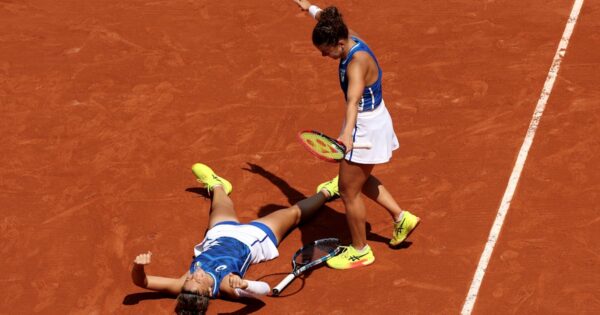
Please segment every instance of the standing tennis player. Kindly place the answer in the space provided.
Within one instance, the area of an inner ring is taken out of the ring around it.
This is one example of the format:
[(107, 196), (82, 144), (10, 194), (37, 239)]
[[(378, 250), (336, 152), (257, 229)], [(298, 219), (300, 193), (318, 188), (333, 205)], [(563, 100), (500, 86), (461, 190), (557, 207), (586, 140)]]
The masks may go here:
[[(407, 211), (403, 211), (379, 180), (371, 174), (375, 165), (388, 162), (399, 144), (394, 131), (391, 117), (382, 98), (382, 71), (373, 52), (362, 39), (351, 33), (342, 18), (340, 11), (335, 7), (329, 7), (323, 10), (305, 0), (292, 0), (318, 21), (312, 32), (312, 42), (322, 55), (339, 61), (339, 80), (346, 102), (344, 123), (338, 140), (348, 147), (345, 159), (341, 161), (338, 176), (331, 180), (320, 185), (318, 191), (329, 186), (337, 188), (339, 180), (339, 192), (345, 206), (347, 219), (353, 243), (337, 256), (327, 261), (328, 266), (337, 269), (348, 269), (368, 265), (374, 262), (375, 258), (366, 240), (366, 209), (361, 196), (361, 192), (381, 205), (392, 215), (394, 222), (393, 234), (390, 243), (393, 247), (402, 243), (418, 224), (420, 219)], [(353, 142), (360, 143), (372, 143), (371, 150), (353, 150)]]
[(229, 196), (233, 188), (230, 182), (214, 173), (208, 166), (198, 163), (191, 168), (194, 174), (212, 196), (208, 230), (203, 241), (194, 247), (194, 257), (187, 272), (179, 278), (170, 278), (147, 275), (144, 268), (151, 262), (152, 252), (140, 254), (135, 259), (131, 275), (134, 284), (142, 288), (174, 294), (178, 294), (176, 310), (177, 314), (205, 314), (210, 298), (224, 297), (236, 299), (240, 297), (255, 297), (268, 294), (271, 290), (267, 282), (247, 280), (243, 278), (250, 265), (276, 258), (279, 254), (276, 247), (289, 230), (304, 222), (310, 217), (330, 198), (338, 194), (337, 187), (332, 186), (287, 208), (275, 212), (246, 224), (240, 224)]

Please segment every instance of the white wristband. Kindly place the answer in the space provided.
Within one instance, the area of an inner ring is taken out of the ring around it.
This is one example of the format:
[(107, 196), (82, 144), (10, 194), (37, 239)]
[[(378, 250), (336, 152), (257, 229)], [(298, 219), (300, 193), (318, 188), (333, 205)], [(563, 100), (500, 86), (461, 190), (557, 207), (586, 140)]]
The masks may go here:
[(318, 12), (323, 11), (323, 10), (319, 8), (319, 7), (315, 5), (310, 5), (312, 6), (309, 6), (308, 10), (311, 16), (315, 19)]
[(239, 297), (247, 297), (256, 298), (261, 295), (267, 295), (271, 291), (270, 287), (268, 283), (262, 281), (258, 281), (246, 280), (248, 283), (248, 287), (245, 289), (236, 288), (235, 290)]

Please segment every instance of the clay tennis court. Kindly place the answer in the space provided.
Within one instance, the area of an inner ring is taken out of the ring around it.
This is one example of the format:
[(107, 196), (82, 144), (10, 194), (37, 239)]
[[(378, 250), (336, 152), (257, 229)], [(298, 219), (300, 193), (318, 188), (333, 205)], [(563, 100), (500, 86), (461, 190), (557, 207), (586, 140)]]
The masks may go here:
[[(338, 173), (335, 164), (319, 161), (303, 149), (295, 139), (295, 132), (309, 128), (337, 134), (343, 115), (343, 96), (337, 82), (337, 62), (321, 56), (309, 40), (314, 22), (291, 1), (99, 0), (24, 1), (0, 0), (0, 207), (1, 277), (0, 314), (170, 314), (175, 306), (174, 298), (134, 287), (129, 277), (134, 255), (150, 250), (155, 255), (147, 273), (177, 277), (188, 269), (193, 246), (201, 240), (206, 227), (210, 201), (199, 189), (189, 167), (201, 161), (234, 184), (232, 196), (241, 219), (250, 220), (295, 202)], [(385, 211), (368, 201), (368, 238), (377, 259), (374, 265), (344, 272), (323, 267), (294, 282), (278, 298), (266, 297), (260, 302), (212, 300), (208, 314), (459, 314), (463, 308), (547, 78), (575, 1), (550, 0), (362, 1), (316, 1), (319, 6), (338, 5), (348, 24), (372, 46), (383, 69), (384, 96), (402, 146), (391, 162), (374, 170), (401, 205), (423, 218), (407, 245), (395, 250), (387, 247), (392, 225)], [(473, 314), (600, 314), (600, 123), (600, 2), (587, 0), (583, 4), (507, 212), (473, 307)], [(304, 242), (334, 235), (349, 243), (343, 204), (338, 200), (327, 204), (313, 221), (290, 234), (281, 244), (279, 259), (251, 267), (246, 277), (276, 284), (290, 271), (290, 257)]]

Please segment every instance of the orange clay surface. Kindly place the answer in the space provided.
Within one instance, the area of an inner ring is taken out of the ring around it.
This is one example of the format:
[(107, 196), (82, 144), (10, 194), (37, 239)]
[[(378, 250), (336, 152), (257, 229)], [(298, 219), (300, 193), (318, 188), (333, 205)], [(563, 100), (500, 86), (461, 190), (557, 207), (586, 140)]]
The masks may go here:
[[(320, 161), (304, 150), (294, 136), (301, 129), (317, 129), (335, 136), (341, 126), (344, 106), (337, 80), (337, 61), (321, 57), (309, 39), (314, 22), (291, 1), (99, 0), (0, 0), (0, 314), (169, 314), (175, 306), (174, 298), (136, 288), (129, 280), (133, 257), (150, 249), (154, 254), (148, 273), (177, 277), (187, 270), (194, 245), (201, 240), (206, 227), (210, 200), (203, 196), (189, 168), (196, 162), (206, 163), (234, 184), (233, 198), (241, 220), (250, 220), (295, 202), (337, 173), (336, 165)], [(375, 172), (402, 205), (422, 218), (422, 223), (402, 249), (388, 248), (392, 219), (372, 202), (367, 200), (369, 240), (377, 261), (364, 269), (338, 271), (323, 267), (292, 283), (279, 298), (266, 297), (259, 302), (212, 300), (208, 314), (459, 314), (573, 3), (555, 0), (349, 1), (317, 3), (340, 6), (348, 24), (372, 46), (384, 71), (384, 96), (402, 146), (390, 163), (375, 168)], [(586, 0), (474, 307), (474, 314), (600, 314), (600, 142), (600, 89), (600, 3)], [(342, 201), (330, 202), (315, 220), (290, 234), (281, 245), (279, 259), (251, 267), (246, 277), (277, 284), (290, 269), (289, 258), (303, 242), (332, 235), (349, 242)]]

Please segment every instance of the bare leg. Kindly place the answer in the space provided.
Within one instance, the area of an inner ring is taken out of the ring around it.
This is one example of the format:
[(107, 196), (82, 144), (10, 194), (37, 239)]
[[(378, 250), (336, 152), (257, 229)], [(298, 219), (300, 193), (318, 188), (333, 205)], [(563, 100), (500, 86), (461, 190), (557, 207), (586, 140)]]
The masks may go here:
[(255, 221), (263, 223), (271, 229), (277, 238), (278, 243), (281, 241), (288, 231), (297, 226), (298, 224), (306, 222), (306, 220), (313, 216), (326, 201), (325, 195), (321, 192), (316, 194), (302, 200), (290, 207), (276, 211), (262, 218), (253, 221)]
[(211, 209), (209, 219), (209, 229), (215, 225), (220, 222), (226, 221), (230, 221), (239, 222), (236, 213), (234, 209), (232, 200), (229, 197), (221, 185), (213, 187), (212, 196)]
[(377, 178), (371, 175), (367, 180), (362, 189), (363, 194), (376, 202), (387, 210), (395, 221), (397, 220), (402, 210), (395, 200), (389, 192)]
[(349, 228), (352, 238), (352, 246), (357, 249), (362, 249), (367, 245), (366, 234), (366, 209), (361, 194), (363, 187), (369, 177), (374, 165), (352, 163), (342, 159), (340, 164), (339, 177), (339, 183), (340, 195), (345, 205), (346, 211), (346, 216)]

